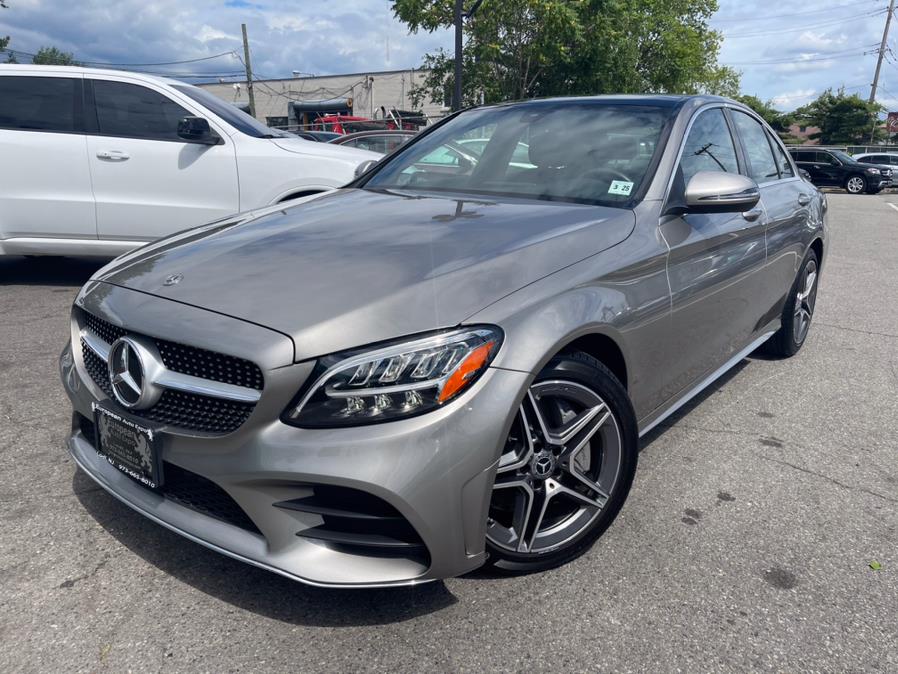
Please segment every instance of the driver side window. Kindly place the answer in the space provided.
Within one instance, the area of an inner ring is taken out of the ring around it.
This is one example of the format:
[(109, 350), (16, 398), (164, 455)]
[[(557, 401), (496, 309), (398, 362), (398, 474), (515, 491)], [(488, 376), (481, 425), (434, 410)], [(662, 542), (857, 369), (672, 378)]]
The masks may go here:
[(700, 113), (694, 122), (684, 145), (679, 167), (684, 188), (695, 174), (701, 171), (721, 171), (738, 173), (738, 165), (734, 143), (722, 109), (716, 108)]

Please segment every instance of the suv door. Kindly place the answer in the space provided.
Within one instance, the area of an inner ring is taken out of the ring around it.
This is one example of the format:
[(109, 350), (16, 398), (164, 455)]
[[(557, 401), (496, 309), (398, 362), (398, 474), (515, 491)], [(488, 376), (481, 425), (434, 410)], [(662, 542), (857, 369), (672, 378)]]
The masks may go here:
[[(762, 270), (766, 260), (765, 233), (765, 216), (760, 205), (747, 213), (688, 213), (662, 216), (660, 231), (669, 248), (668, 275), (672, 297), (671, 329), (666, 337), (670, 377), (665, 386), (665, 398), (669, 399), (692, 387), (746, 347), (756, 332), (758, 322), (763, 312), (757, 300), (763, 285)], [(699, 171), (740, 172), (741, 164), (729, 125), (721, 107), (703, 108), (693, 120), (681, 150), (681, 155), (668, 196), (666, 211), (680, 212), (687, 182)]]
[(147, 241), (239, 211), (239, 192), (234, 146), (229, 136), (210, 119), (210, 125), (222, 137), (222, 145), (207, 145), (188, 142), (177, 135), (178, 122), (185, 116), (206, 116), (191, 103), (182, 104), (148, 85), (115, 78), (98, 79), (87, 77), (88, 97), (93, 100), (95, 135), (89, 136), (88, 149), (97, 206), (97, 226), (100, 239)]
[(27, 76), (10, 74), (0, 75), (0, 153), (5, 167), (0, 182), (0, 240), (15, 238), (35, 238), (96, 239), (96, 218), (83, 125), (82, 80), (80, 75), (61, 76), (56, 74), (38, 75), (31, 71)]
[(763, 206), (767, 215), (766, 239), (767, 253), (767, 265), (757, 300), (761, 310), (761, 319), (757, 329), (762, 330), (772, 321), (780, 316), (784, 301), (798, 271), (804, 252), (804, 240), (811, 215), (809, 210), (815, 189), (796, 177), (796, 172), (780, 143), (759, 120), (741, 111), (731, 109), (730, 114), (738, 134), (746, 161), (747, 174), (759, 184)]

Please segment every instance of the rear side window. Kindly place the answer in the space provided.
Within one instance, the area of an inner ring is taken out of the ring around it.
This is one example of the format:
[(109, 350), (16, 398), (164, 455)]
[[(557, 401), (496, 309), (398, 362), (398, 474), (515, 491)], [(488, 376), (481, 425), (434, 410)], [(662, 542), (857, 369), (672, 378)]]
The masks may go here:
[(739, 173), (734, 143), (721, 108), (715, 108), (701, 113), (695, 120), (684, 145), (680, 165), (684, 187), (694, 175), (701, 171), (721, 171)]
[(749, 174), (756, 182), (761, 183), (779, 179), (779, 171), (764, 128), (760, 123), (748, 115), (738, 111), (733, 111), (732, 116), (736, 127), (742, 139), (749, 165)]
[(0, 128), (21, 130), (77, 133), (81, 132), (80, 109), (81, 92), (80, 79), (75, 78), (2, 76), (0, 80)]
[(794, 177), (795, 174), (786, 152), (782, 148), (778, 141), (767, 131), (768, 138), (775, 154), (780, 173), (780, 178), (789, 178)]
[(812, 163), (814, 160), (814, 153), (806, 151), (794, 151), (791, 153), (793, 158), (796, 162)]
[(105, 135), (146, 139), (185, 142), (176, 134), (179, 120), (192, 114), (164, 95), (142, 86), (127, 83), (97, 80), (93, 83), (99, 133)]

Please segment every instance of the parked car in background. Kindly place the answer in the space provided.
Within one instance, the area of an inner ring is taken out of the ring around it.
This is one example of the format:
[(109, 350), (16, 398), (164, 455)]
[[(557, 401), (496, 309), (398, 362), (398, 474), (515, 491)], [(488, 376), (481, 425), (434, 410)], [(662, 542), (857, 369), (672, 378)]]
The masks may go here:
[(823, 186), (841, 187), (851, 194), (875, 194), (892, 184), (892, 169), (887, 166), (872, 166), (867, 163), (861, 163), (843, 151), (826, 149), (796, 148), (788, 148), (798, 167), (808, 172), (814, 185)]
[[(466, 110), (408, 142), (347, 187), (295, 206), (223, 220), (135, 251), (104, 268), (76, 296), (69, 341), (60, 358), (61, 379), (74, 408), (68, 443), (75, 462), (100, 486), (147, 517), (201, 544), (288, 577), (318, 585), (349, 587), (413, 584), (465, 573), (487, 562), (512, 572), (544, 570), (578, 557), (609, 527), (627, 498), (637, 465), (640, 439), (759, 346), (782, 358), (798, 353), (809, 334), (826, 246), (826, 201), (818, 189), (803, 181), (775, 133), (749, 108), (720, 97), (609, 96), (531, 101)], [(424, 161), (445, 149), (455, 152), (470, 138), (487, 139), (476, 160), (450, 165)], [(672, 487), (671, 508), (690, 485)]]
[(168, 234), (238, 212), (336, 188), (352, 180), (358, 165), (380, 156), (359, 150), (305, 141), (289, 133), (272, 129), (206, 91), (178, 81), (129, 72), (69, 67), (0, 65), (0, 153), (5, 167), (0, 186), (0, 254), (113, 256)]
[(333, 144), (362, 149), (383, 154), (388, 154), (415, 136), (415, 132), (395, 130), (373, 130), (353, 133), (337, 137), (329, 141)]
[(334, 139), (342, 137), (341, 134), (332, 132), (318, 131), (297, 130), (290, 132), (304, 139), (319, 142), (329, 142)]
[(857, 162), (893, 167), (893, 172), (898, 169), (898, 153), (864, 153), (853, 155), (853, 157)]

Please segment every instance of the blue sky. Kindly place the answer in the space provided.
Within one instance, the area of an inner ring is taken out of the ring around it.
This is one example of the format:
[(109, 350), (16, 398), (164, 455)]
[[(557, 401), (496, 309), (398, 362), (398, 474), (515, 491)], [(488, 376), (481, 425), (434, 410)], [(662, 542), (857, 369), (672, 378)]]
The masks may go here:
[[(128, 64), (158, 63), (201, 58), (240, 49), (240, 23), (247, 22), (256, 76), (271, 78), (289, 76), (292, 71), (319, 74), (407, 68), (419, 65), (423, 54), (441, 46), (451, 48), (452, 36), (449, 32), (409, 35), (402, 24), (392, 18), (389, 0), (83, 0), (7, 0), (11, 8), (0, 11), (0, 35), (11, 35), (11, 47), (31, 53), (43, 45), (54, 45), (73, 53), (82, 61)], [(886, 0), (825, 0), (804, 4), (754, 0), (720, 0), (720, 9), (711, 23), (725, 34), (720, 60), (742, 71), (742, 91), (773, 100), (781, 109), (791, 109), (807, 102), (828, 87), (843, 87), (867, 97), (885, 17)], [(236, 56), (227, 56), (181, 65), (146, 66), (139, 69), (185, 75), (200, 73), (225, 76), (239, 72), (242, 66)], [(898, 109), (898, 25), (895, 21), (893, 43), (896, 47), (883, 65), (879, 100), (890, 109)], [(487, 11), (490, 0), (486, 0), (481, 11)]]

